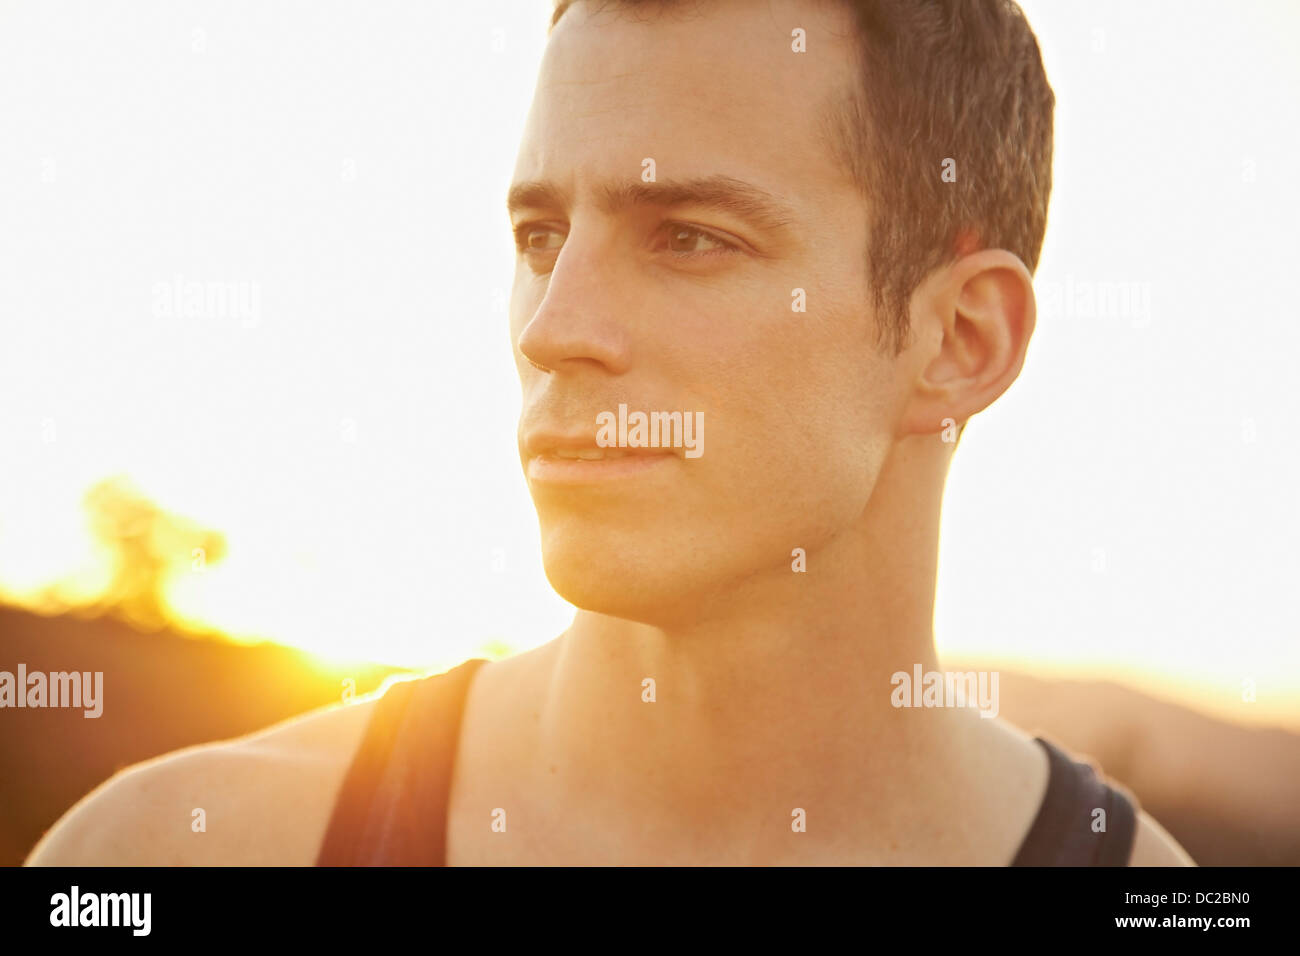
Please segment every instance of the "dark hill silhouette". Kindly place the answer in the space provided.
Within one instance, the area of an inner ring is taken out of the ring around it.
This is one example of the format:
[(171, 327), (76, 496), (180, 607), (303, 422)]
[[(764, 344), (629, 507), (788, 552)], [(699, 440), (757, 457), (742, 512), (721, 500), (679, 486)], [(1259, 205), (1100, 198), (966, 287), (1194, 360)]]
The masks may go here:
[(357, 695), (373, 690), (395, 669), (374, 665), (350, 668), (320, 666), (310, 655), (274, 644), (241, 645), (208, 638), (185, 637), (166, 631), (144, 634), (113, 618), (80, 619), (71, 615), (46, 617), (0, 606), (0, 669), (14, 673), (21, 662), (31, 671), (103, 671), (104, 708), (100, 718), (85, 718), (81, 709), (0, 709), (0, 865), (19, 864), (42, 834), (71, 805), (122, 767), (186, 746), (238, 736), (342, 699), (344, 678), (354, 680)]

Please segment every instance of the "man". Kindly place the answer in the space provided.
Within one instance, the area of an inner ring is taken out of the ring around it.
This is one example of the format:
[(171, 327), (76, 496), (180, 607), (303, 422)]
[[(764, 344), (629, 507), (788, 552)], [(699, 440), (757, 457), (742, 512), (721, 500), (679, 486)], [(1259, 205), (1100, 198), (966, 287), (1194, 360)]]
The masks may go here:
[[(1023, 732), (969, 706), (900, 706), (898, 674), (938, 672), (932, 624), (941, 495), (958, 427), (998, 398), (1019, 374), (1036, 319), (1031, 276), (1043, 238), (1050, 183), (1052, 97), (1032, 34), (1015, 6), (995, 0), (721, 0), (700, 4), (577, 1), (559, 3), (508, 199), (518, 251), (510, 323), (523, 394), (519, 449), (539, 517), (546, 573), (556, 591), (580, 609), (565, 634), (536, 650), (479, 667), (444, 710), (403, 711), (395, 694), (317, 712), (244, 739), (186, 750), (127, 770), (80, 803), (40, 843), (30, 861), (43, 864), (399, 862), (411, 819), (376, 818), (377, 791), (424, 812), (439, 861), (453, 864), (809, 864), (1000, 865), (1035, 861), (1191, 865), (1186, 853), (1145, 813), (1114, 839), (1103, 836), (1128, 805), (1105, 788), (1052, 823), (1065, 765)], [(205, 807), (209, 831), (196, 839), (188, 820)], [(368, 844), (366, 856), (329, 849)]]

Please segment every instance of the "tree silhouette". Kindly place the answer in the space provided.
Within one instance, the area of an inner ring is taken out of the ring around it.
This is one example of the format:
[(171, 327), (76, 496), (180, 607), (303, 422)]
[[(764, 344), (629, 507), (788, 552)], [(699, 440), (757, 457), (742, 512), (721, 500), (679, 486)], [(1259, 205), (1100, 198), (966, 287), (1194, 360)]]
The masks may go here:
[(225, 539), (220, 533), (163, 510), (137, 490), (127, 478), (119, 476), (100, 481), (86, 493), (84, 504), (92, 533), (110, 557), (112, 568), (110, 583), (102, 595), (88, 608), (94, 612), (112, 614), (143, 630), (156, 631), (167, 625), (170, 616), (163, 592), (168, 575), (182, 568), (187, 571), (220, 560), (226, 552)]

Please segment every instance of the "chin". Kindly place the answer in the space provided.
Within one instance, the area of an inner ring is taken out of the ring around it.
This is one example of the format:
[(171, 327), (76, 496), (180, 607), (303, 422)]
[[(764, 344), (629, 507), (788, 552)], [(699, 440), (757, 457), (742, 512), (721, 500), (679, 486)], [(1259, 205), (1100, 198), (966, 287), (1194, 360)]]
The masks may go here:
[[(558, 595), (576, 608), (655, 626), (666, 622), (694, 603), (701, 584), (697, 557), (685, 539), (677, 545), (662, 529), (648, 529), (642, 534), (653, 535), (654, 549), (636, 549), (631, 544), (640, 536), (605, 528), (552, 527), (543, 529), (542, 558), (547, 579)], [(683, 556), (693, 556), (690, 564), (683, 560)]]

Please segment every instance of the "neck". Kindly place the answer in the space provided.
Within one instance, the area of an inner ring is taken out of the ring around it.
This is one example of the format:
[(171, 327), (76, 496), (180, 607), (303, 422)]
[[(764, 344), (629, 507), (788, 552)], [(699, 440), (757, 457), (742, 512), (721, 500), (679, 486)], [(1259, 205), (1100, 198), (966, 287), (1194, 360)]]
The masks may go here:
[(932, 790), (936, 765), (957, 761), (971, 727), (969, 711), (898, 709), (891, 702), (891, 674), (938, 670), (932, 628), (942, 470), (894, 455), (885, 466), (867, 508), (853, 525), (807, 551), (807, 571), (797, 574), (788, 562), (755, 574), (740, 585), (696, 603), (686, 622), (665, 628), (581, 610), (558, 644), (540, 728), (539, 759), (562, 769), (566, 783), (613, 807), (633, 797), (683, 819), (697, 818), (701, 805), (726, 806), (728, 819), (789, 817), (792, 807), (878, 800)]

